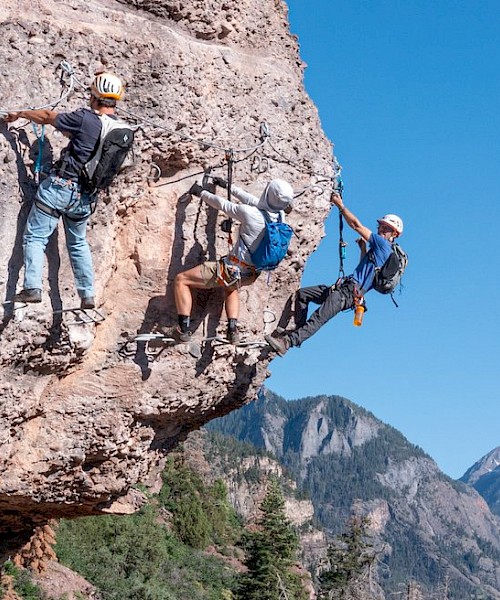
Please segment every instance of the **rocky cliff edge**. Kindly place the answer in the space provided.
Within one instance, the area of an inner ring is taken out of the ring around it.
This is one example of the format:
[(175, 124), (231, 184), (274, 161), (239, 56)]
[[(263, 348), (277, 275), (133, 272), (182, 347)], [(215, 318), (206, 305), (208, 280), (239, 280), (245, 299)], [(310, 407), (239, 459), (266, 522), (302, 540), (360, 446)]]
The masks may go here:
[[(135, 484), (153, 485), (162, 466), (162, 457), (193, 429), (252, 400), (268, 374), (268, 349), (201, 343), (199, 356), (193, 357), (189, 345), (165, 347), (126, 341), (132, 337), (176, 322), (171, 285), (177, 272), (227, 251), (227, 237), (219, 229), (220, 216), (186, 191), (207, 170), (225, 176), (229, 157), (235, 158), (233, 180), (258, 196), (271, 177), (288, 179), (300, 196), (289, 221), (296, 231), (288, 256), (275, 272), (242, 291), (241, 328), (246, 339), (260, 340), (275, 327), (288, 294), (298, 286), (305, 261), (323, 236), (323, 223), (329, 212), (328, 178), (332, 176), (332, 147), (322, 132), (317, 112), (303, 88), (303, 68), (296, 39), (289, 31), (286, 6), (281, 0), (188, 0), (88, 0), (5, 0), (0, 8), (0, 111), (56, 104), (56, 110), (73, 110), (88, 103), (86, 87), (95, 71), (102, 68), (116, 72), (127, 84), (120, 117), (137, 127), (134, 159), (99, 202), (89, 230), (96, 274), (99, 323), (81, 323), (81, 315), (61, 311), (78, 305), (61, 227), (48, 246), (42, 304), (23, 308), (4, 303), (0, 339), (0, 549), (5, 551), (48, 518), (135, 511), (142, 500)], [(36, 188), (36, 164), (47, 168), (66, 142), (51, 126), (43, 132), (24, 120), (0, 126), (1, 296), (7, 302), (22, 285), (22, 231)], [(221, 295), (216, 291), (196, 295), (194, 316), (195, 340), (212, 336), (224, 327)]]

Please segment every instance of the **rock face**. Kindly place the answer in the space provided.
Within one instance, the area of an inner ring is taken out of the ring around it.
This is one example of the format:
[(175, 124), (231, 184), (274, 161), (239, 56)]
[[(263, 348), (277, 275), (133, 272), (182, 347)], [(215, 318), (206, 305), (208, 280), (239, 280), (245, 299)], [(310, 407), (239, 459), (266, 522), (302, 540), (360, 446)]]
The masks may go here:
[[(129, 336), (175, 322), (171, 283), (178, 272), (227, 251), (227, 237), (219, 230), (220, 215), (185, 192), (207, 169), (225, 176), (229, 159), (234, 159), (233, 180), (258, 196), (269, 179), (280, 177), (290, 181), (297, 193), (303, 191), (289, 220), (297, 233), (286, 259), (268, 280), (262, 275), (253, 286), (242, 290), (241, 327), (248, 339), (260, 339), (275, 327), (288, 293), (297, 288), (305, 260), (318, 245), (329, 208), (328, 189), (313, 184), (332, 177), (331, 146), (322, 133), (316, 109), (305, 93), (297, 40), (289, 33), (285, 3), (280, 0), (186, 0), (91, 1), (5, 0), (0, 8), (0, 111), (52, 105), (62, 96), (56, 110), (73, 110), (89, 103), (85, 87), (96, 70), (104, 68), (116, 72), (127, 84), (120, 117), (138, 126), (134, 161), (100, 200), (88, 231), (95, 265), (99, 311), (107, 318), (99, 324), (81, 324), (73, 314), (60, 311), (78, 304), (61, 228), (48, 245), (42, 304), (16, 310), (6, 303), (0, 333), (0, 537), (0, 550), (8, 549), (10, 539), (53, 517), (135, 511), (141, 496), (132, 489), (137, 482), (154, 483), (164, 455), (193, 429), (252, 400), (268, 373), (269, 351), (202, 344), (199, 358), (192, 357), (187, 345), (164, 348), (126, 342)], [(22, 286), (22, 231), (36, 188), (36, 166), (39, 155), (47, 168), (67, 141), (50, 126), (44, 132), (23, 120), (8, 126), (0, 124), (1, 294), (6, 301)], [(225, 320), (220, 293), (198, 293), (194, 313), (195, 339), (213, 336)]]

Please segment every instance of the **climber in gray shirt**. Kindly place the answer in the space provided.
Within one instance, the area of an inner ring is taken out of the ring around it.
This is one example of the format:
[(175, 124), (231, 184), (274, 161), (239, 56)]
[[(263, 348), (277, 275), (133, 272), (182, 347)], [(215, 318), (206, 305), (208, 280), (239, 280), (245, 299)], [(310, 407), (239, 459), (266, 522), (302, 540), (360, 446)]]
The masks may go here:
[[(251, 254), (258, 246), (264, 234), (266, 222), (261, 211), (266, 211), (272, 221), (276, 221), (291, 211), (293, 203), (293, 189), (285, 180), (275, 179), (268, 183), (260, 199), (235, 186), (231, 185), (231, 193), (240, 203), (231, 202), (204, 189), (196, 183), (190, 188), (190, 193), (199, 197), (210, 206), (225, 213), (228, 217), (240, 223), (238, 238), (228, 254), (217, 261), (207, 261), (177, 275), (174, 282), (174, 290), (175, 302), (178, 315), (178, 325), (165, 333), (184, 343), (190, 339), (190, 315), (192, 307), (192, 289), (209, 289), (223, 286), (225, 294), (225, 308), (228, 321), (227, 340), (235, 344), (239, 342), (237, 323), (239, 315), (239, 288), (253, 283), (259, 274), (252, 262)], [(214, 183), (222, 187), (227, 187), (227, 182), (221, 178), (214, 178)]]

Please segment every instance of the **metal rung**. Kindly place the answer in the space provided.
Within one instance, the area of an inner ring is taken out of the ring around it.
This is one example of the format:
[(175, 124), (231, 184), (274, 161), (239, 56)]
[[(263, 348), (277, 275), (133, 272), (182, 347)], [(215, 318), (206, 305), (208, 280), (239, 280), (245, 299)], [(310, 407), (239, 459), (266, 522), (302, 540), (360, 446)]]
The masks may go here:
[(104, 314), (95, 308), (89, 309), (78, 308), (70, 308), (53, 311), (53, 314), (59, 314), (64, 315), (65, 313), (69, 313), (73, 314), (77, 319), (74, 321), (67, 322), (67, 325), (97, 324), (103, 322), (106, 318)]

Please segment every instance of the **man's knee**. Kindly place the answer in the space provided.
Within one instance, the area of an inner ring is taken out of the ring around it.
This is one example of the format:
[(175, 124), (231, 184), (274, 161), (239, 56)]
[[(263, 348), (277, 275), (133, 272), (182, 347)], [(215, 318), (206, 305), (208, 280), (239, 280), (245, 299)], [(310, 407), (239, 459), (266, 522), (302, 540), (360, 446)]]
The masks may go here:
[(199, 265), (187, 270), (179, 273), (175, 276), (174, 283), (175, 287), (180, 287), (184, 286), (195, 287), (199, 288), (204, 287), (204, 282), (201, 273)]

